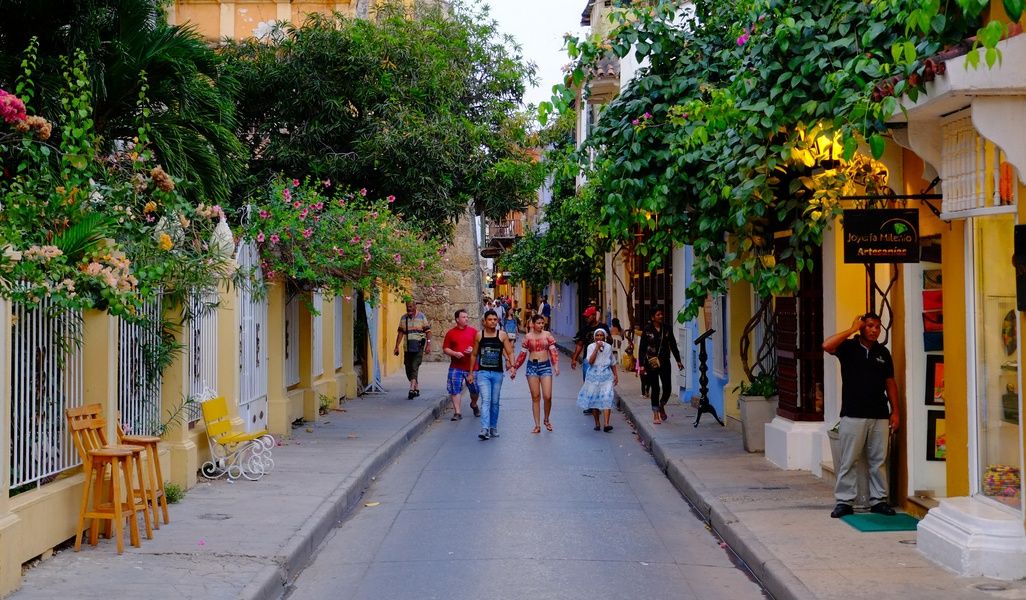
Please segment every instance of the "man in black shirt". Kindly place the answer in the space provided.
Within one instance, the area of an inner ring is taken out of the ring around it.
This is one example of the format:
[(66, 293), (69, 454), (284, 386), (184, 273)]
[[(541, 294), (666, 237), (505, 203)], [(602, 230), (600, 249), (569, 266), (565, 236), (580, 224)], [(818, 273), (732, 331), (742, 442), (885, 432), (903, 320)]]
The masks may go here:
[[(860, 457), (864, 457), (869, 467), (871, 512), (886, 515), (895, 515), (895, 510), (886, 503), (887, 490), (883, 466), (887, 453), (889, 432), (896, 430), (901, 422), (897, 402), (898, 394), (891, 355), (885, 346), (877, 341), (881, 332), (880, 317), (874, 313), (868, 313), (855, 319), (851, 327), (826, 339), (822, 345), (823, 350), (836, 356), (840, 362), (842, 379), (841, 417), (839, 435), (842, 451), (839, 470), (836, 474), (835, 495), (837, 503), (830, 516), (836, 518), (852, 514), (857, 482), (855, 463)], [(847, 339), (857, 332), (857, 337)]]

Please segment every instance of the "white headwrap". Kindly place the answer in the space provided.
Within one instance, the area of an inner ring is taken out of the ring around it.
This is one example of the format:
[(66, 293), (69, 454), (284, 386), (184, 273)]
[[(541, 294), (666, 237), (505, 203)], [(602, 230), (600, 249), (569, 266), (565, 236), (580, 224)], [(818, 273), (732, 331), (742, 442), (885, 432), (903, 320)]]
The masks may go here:
[(599, 327), (601, 328), (596, 328), (596, 329), (593, 333), (593, 340), (599, 332), (603, 333), (604, 336), (608, 338), (609, 336), (608, 332), (603, 328)]

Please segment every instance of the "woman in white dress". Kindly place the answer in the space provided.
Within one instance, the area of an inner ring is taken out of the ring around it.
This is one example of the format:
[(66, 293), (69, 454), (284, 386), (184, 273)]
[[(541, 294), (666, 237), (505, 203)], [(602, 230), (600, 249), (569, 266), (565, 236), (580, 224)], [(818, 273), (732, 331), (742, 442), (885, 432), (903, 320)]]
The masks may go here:
[[(614, 386), (618, 385), (618, 376), (612, 347), (607, 341), (608, 334), (604, 329), (600, 328), (594, 332), (594, 342), (587, 347), (585, 354), (585, 359), (590, 365), (583, 385), (579, 393), (577, 403), (580, 408), (590, 409), (595, 421), (594, 430), (609, 432), (614, 428), (610, 424), (611, 412), (615, 399)], [(604, 422), (604, 428), (600, 422), (600, 411)]]

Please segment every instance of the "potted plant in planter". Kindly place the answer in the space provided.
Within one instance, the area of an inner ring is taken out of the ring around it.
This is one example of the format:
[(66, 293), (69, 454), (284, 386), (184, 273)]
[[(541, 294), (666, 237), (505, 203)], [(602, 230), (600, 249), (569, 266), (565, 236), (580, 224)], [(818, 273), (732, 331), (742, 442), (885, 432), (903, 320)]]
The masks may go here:
[(743, 382), (738, 387), (744, 449), (749, 452), (760, 452), (765, 450), (765, 441), (764, 426), (772, 420), (776, 414), (778, 398), (777, 394), (776, 375), (770, 372), (762, 372), (755, 376), (748, 382)]

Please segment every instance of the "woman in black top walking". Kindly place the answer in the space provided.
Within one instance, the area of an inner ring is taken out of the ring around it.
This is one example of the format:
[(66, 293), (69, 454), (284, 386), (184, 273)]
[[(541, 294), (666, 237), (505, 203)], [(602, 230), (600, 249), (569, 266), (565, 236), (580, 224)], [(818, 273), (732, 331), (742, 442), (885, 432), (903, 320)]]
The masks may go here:
[(476, 383), (480, 391), (481, 425), (482, 429), (478, 437), (482, 440), (498, 437), (497, 425), (499, 414), (501, 385), (504, 376), (503, 355), (512, 378), (514, 372), (512, 346), (506, 333), (498, 328), (499, 319), (495, 310), (489, 310), (484, 313), (483, 330), (477, 333), (473, 354)]
[(650, 397), (653, 414), (653, 423), (659, 424), (668, 418), (665, 407), (669, 398), (671, 382), (670, 361), (671, 352), (679, 369), (684, 369), (671, 328), (663, 325), (664, 313), (662, 309), (655, 309), (650, 322), (643, 331), (639, 347), (639, 359), (644, 370), (644, 377), (650, 391)]

